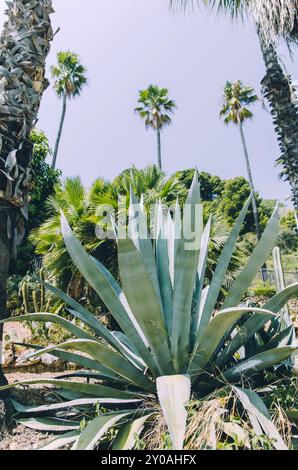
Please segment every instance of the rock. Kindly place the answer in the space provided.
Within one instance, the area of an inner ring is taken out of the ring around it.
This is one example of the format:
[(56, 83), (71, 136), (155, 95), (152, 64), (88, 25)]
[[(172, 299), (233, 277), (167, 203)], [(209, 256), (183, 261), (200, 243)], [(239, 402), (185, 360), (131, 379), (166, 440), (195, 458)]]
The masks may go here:
[(33, 350), (28, 350), (19, 355), (15, 362), (15, 365), (18, 367), (30, 366), (33, 365), (38, 364), (41, 362), (41, 358), (39, 357), (35, 357), (29, 358), (30, 355), (34, 352), (36, 352)]
[(41, 363), (47, 366), (53, 366), (55, 364), (60, 362), (58, 358), (50, 354), (46, 353), (41, 358)]
[(25, 342), (30, 339), (30, 332), (27, 327), (23, 324), (18, 322), (12, 322), (10, 323), (4, 324), (4, 340), (6, 336), (7, 337), (9, 338), (9, 343), (16, 342)]

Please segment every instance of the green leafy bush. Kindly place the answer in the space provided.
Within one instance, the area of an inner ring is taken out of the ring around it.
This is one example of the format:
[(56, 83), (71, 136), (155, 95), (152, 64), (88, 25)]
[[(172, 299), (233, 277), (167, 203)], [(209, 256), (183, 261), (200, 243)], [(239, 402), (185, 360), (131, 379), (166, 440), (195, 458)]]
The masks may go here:
[(269, 282), (264, 282), (260, 281), (253, 286), (255, 287), (250, 288), (248, 292), (250, 296), (261, 297), (267, 297), (269, 298), (276, 294), (276, 287), (272, 284)]

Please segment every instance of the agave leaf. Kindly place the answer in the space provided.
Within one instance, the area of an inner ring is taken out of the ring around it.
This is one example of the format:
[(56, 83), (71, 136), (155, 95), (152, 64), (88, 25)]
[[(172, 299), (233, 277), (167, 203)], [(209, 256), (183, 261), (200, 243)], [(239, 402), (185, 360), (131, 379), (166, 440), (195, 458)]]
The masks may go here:
[[(174, 289), (173, 316), (171, 338), (171, 343), (173, 360), (176, 372), (185, 370), (188, 359), (190, 346), (190, 334), (192, 307), (192, 302), (198, 263), (201, 239), (203, 228), (203, 216), (200, 193), (200, 189), (197, 177), (196, 171), (184, 210), (183, 219), (183, 232), (181, 238), (177, 242), (177, 248), (175, 260)], [(198, 220), (198, 227), (194, 226)]]
[(31, 418), (29, 419), (17, 419), (16, 421), (24, 426), (35, 430), (44, 431), (55, 432), (59, 431), (60, 432), (74, 430), (79, 429), (80, 425), (78, 422), (63, 419), (55, 418)]
[(88, 255), (78, 240), (74, 236), (63, 213), (61, 213), (61, 225), (64, 242), (73, 261), (81, 273), (97, 293), (110, 311), (113, 316), (124, 332), (131, 340), (141, 356), (151, 370), (156, 371), (156, 366), (149, 351), (143, 341), (139, 325), (131, 312), (128, 308), (127, 302), (119, 285), (106, 268), (101, 263), (97, 262)]
[(237, 277), (226, 298), (222, 307), (223, 309), (231, 307), (238, 304), (241, 300), (247, 289), (251, 284), (257, 273), (267, 260), (271, 253), (276, 243), (279, 231), (279, 222), (278, 205), (276, 205), (269, 222), (262, 236), (253, 253), (250, 257), (246, 265)]
[(134, 347), (129, 340), (126, 335), (125, 335), (121, 332), (114, 331), (112, 333), (115, 337), (119, 344), (119, 349), (122, 353), (132, 364), (143, 372), (147, 369), (147, 366), (137, 353), (133, 352), (134, 348)]
[(34, 380), (27, 380), (0, 387), (0, 391), (12, 389), (18, 386), (24, 385), (45, 384), (54, 385), (57, 387), (72, 391), (76, 393), (86, 394), (90, 396), (94, 396), (102, 398), (106, 397), (111, 398), (123, 399), (136, 398), (142, 394), (125, 391), (123, 391), (113, 388), (97, 384), (90, 384), (53, 379), (36, 379)]
[[(294, 283), (286, 288), (279, 292), (268, 301), (264, 306), (277, 313), (281, 311), (282, 309), (290, 299), (298, 295), (298, 283)], [(281, 322), (279, 317), (271, 322), (271, 324), (266, 333), (271, 337), (275, 335), (281, 327)]]
[(32, 354), (32, 356), (39, 356), (45, 353), (51, 352), (51, 350), (57, 347), (60, 349), (73, 349), (88, 354), (93, 359), (104, 365), (108, 369), (133, 383), (138, 386), (150, 391), (154, 390), (154, 385), (142, 372), (131, 364), (126, 358), (99, 342), (88, 340), (72, 340), (60, 344), (56, 346), (48, 347)]
[[(174, 259), (174, 270), (175, 268), (175, 261), (177, 253), (177, 247), (182, 235), (182, 214), (178, 197), (177, 197), (176, 201), (174, 219), (174, 251), (173, 255)], [(175, 277), (175, 273), (174, 272), (173, 277)]]
[(182, 450), (185, 437), (187, 414), (185, 406), (190, 401), (191, 385), (190, 377), (185, 375), (173, 375), (169, 376), (158, 377), (156, 382), (159, 401), (170, 433), (173, 450)]
[[(125, 334), (120, 331), (114, 330), (113, 332), (112, 330), (112, 335), (127, 348), (136, 356), (139, 354), (130, 340)], [(142, 360), (139, 356), (138, 358), (141, 363)], [(144, 361), (143, 364), (144, 365), (145, 365)]]
[(111, 215), (109, 217), (111, 226), (113, 231), (116, 243), (118, 244), (118, 228), (116, 224), (115, 218)]
[(235, 366), (227, 371), (223, 374), (226, 380), (230, 382), (234, 382), (240, 379), (243, 374), (247, 378), (252, 375), (259, 371), (264, 370), (270, 367), (287, 359), (294, 353), (297, 351), (297, 348), (288, 346), (286, 347), (277, 348), (267, 351), (263, 352), (254, 356)]
[(77, 440), (80, 434), (80, 431), (72, 431), (68, 433), (66, 433), (57, 437), (45, 445), (37, 449), (38, 450), (43, 450), (41, 451), (48, 450), (57, 450), (67, 445), (72, 443)]
[(156, 255), (156, 259), (158, 279), (163, 306), (164, 314), (168, 332), (170, 332), (172, 327), (173, 297), (173, 293), (171, 277), (169, 267), (168, 249), (167, 244), (166, 234), (164, 228), (162, 206), (163, 205), (159, 204), (158, 209), (158, 217), (157, 230), (156, 247), (155, 251)]
[[(93, 262), (100, 272), (104, 273), (104, 275), (110, 284), (118, 294), (121, 302), (125, 309), (135, 328), (143, 342), (146, 347), (148, 347), (148, 343), (144, 334), (134, 316), (132, 312), (125, 296), (120, 286), (110, 272), (106, 269), (104, 265), (95, 258), (91, 257)], [(147, 348), (146, 350), (147, 354), (148, 352)]]
[(78, 377), (89, 379), (94, 379), (100, 381), (107, 381), (111, 384), (129, 384), (128, 380), (127, 380), (122, 377), (116, 375), (112, 375), (112, 372), (109, 372), (109, 374), (105, 373), (100, 373), (84, 371), (80, 370), (72, 373), (59, 375), (55, 377), (56, 379), (75, 378), (80, 378)]
[(0, 321), (0, 323), (18, 322), (29, 321), (37, 321), (55, 323), (60, 325), (78, 338), (93, 340), (97, 340), (95, 337), (89, 334), (81, 328), (78, 327), (71, 322), (58, 315), (47, 313), (36, 313), (32, 314), (28, 314), (19, 316), (18, 317), (10, 318)]
[[(76, 364), (91, 370), (99, 371), (101, 375), (103, 375), (108, 378), (114, 380), (115, 382), (119, 381), (123, 381), (124, 379), (115, 374), (111, 371), (100, 364), (96, 361), (81, 355), (70, 352), (57, 349), (51, 350), (51, 355), (59, 358), (64, 361), (71, 363)], [(31, 344), (21, 343), (14, 343), (14, 344), (22, 346), (33, 349), (39, 351), (43, 350), (43, 347)]]
[(220, 368), (244, 345), (254, 336), (257, 331), (258, 331), (271, 320), (274, 314), (264, 313), (265, 314), (254, 315), (247, 320), (239, 329), (235, 336), (231, 340), (219, 355), (216, 361), (215, 360), (215, 365)]
[[(192, 306), (192, 317), (191, 335), (192, 345), (194, 345), (197, 335), (198, 327), (203, 310), (200, 308), (201, 302), (201, 298), (203, 290), (205, 274), (206, 270), (208, 254), (208, 247), (210, 238), (210, 234), (212, 217), (211, 215), (205, 228), (202, 236), (197, 274)], [(204, 298), (204, 305), (207, 298)], [(206, 296), (207, 296), (209, 288), (206, 292)]]
[(265, 308), (272, 311), (272, 312), (277, 313), (281, 310), (290, 299), (298, 295), (298, 283), (294, 283), (276, 294), (268, 301), (264, 304), (264, 308)]
[[(109, 332), (109, 341), (108, 339), (109, 344), (113, 346), (115, 349), (121, 353), (135, 365), (140, 368), (144, 368), (144, 363), (146, 369), (146, 365), (138, 355), (132, 353), (113, 333)], [(68, 312), (75, 317), (80, 319), (84, 321), (81, 314), (71, 309), (67, 309)], [(85, 321), (86, 324), (92, 327), (92, 325), (89, 321)], [(86, 339), (95, 339), (94, 337), (88, 336), (90, 337)], [(94, 317), (95, 322), (99, 321)]]
[(73, 299), (62, 291), (57, 288), (46, 283), (42, 282), (45, 287), (58, 297), (64, 302), (71, 307), (68, 311), (77, 318), (84, 322), (87, 325), (92, 328), (92, 329), (97, 336), (105, 339), (110, 344), (115, 347), (117, 347), (117, 343), (114, 339), (109, 330), (91, 313), (80, 304)]
[(74, 447), (74, 450), (93, 450), (96, 446), (103, 435), (112, 427), (122, 418), (126, 416), (131, 412), (124, 411), (124, 412), (111, 413), (107, 413), (99, 416), (92, 420), (83, 431), (80, 436)]
[(170, 213), (170, 211), (168, 211), (166, 222), (166, 228), (165, 228), (167, 244), (169, 268), (169, 271), (171, 280), (172, 288), (174, 285), (174, 261), (175, 255), (174, 257), (175, 237), (175, 225)]
[(168, 335), (164, 319), (164, 314), (160, 307), (160, 302), (156, 294), (152, 281), (141, 256), (132, 240), (128, 238), (119, 240), (118, 260), (121, 279), (124, 290), (130, 306), (146, 337), (159, 368), (160, 374), (164, 371), (170, 374), (173, 370), (171, 362), (171, 358)]
[[(230, 331), (233, 326), (244, 314), (252, 311), (252, 308), (248, 307), (234, 307), (236, 308), (223, 310), (210, 321), (206, 328), (205, 333), (198, 345), (197, 349), (195, 350), (189, 366), (188, 372), (194, 377), (201, 372), (203, 368), (211, 358), (214, 353), (217, 349), (221, 342), (223, 337)], [(255, 312), (263, 314), (265, 312), (271, 319), (271, 313), (262, 309), (254, 309)]]
[(272, 338), (269, 342), (264, 345), (259, 347), (257, 352), (259, 353), (267, 350), (281, 347), (285, 346), (292, 345), (292, 337), (294, 336), (295, 339), (295, 331), (294, 326), (290, 326), (276, 335), (272, 337)]
[(251, 195), (241, 211), (227, 240), (221, 254), (212, 279), (203, 312), (199, 322), (197, 340), (196, 338), (195, 350), (204, 332), (204, 331), (211, 317), (216, 304), (219, 293), (234, 251), (236, 246), (237, 240), (251, 201)]
[(141, 401), (140, 399), (125, 399), (99, 398), (82, 398), (69, 401), (45, 405), (37, 406), (30, 406), (24, 405), (14, 400), (11, 400), (14, 408), (18, 413), (25, 414), (37, 414), (46, 412), (57, 411), (68, 409), (76, 408), (89, 405), (102, 404), (110, 404), (117, 405), (131, 403), (135, 403)]
[(117, 435), (113, 445), (113, 450), (131, 450), (134, 446), (136, 438), (136, 435), (139, 436), (144, 428), (145, 423), (152, 414), (152, 413), (147, 415), (140, 418), (136, 419), (121, 427)]
[(147, 271), (150, 276), (158, 299), (161, 305), (161, 296), (155, 260), (152, 247), (152, 243), (147, 228), (147, 220), (131, 188), (130, 193), (130, 198), (129, 217), (128, 232), (129, 236), (133, 241), (136, 247), (139, 252), (146, 267)]
[[(261, 427), (268, 437), (272, 439), (274, 447), (278, 450), (288, 450), (287, 446), (283, 440), (277, 429), (271, 420), (270, 414), (264, 403), (261, 399), (257, 393), (251, 390), (243, 388), (233, 387), (243, 406), (248, 413), (250, 418), (253, 417), (252, 424), (257, 421)], [(258, 434), (258, 427), (256, 431)]]

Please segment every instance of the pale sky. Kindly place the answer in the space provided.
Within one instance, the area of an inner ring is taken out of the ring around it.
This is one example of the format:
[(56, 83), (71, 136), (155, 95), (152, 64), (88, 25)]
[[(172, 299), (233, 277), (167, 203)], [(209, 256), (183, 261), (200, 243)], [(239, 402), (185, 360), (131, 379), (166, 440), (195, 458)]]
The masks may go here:
[[(156, 161), (156, 141), (153, 131), (145, 131), (144, 125), (134, 113), (139, 89), (147, 87), (150, 83), (169, 88), (171, 98), (176, 100), (178, 107), (173, 118), (173, 125), (162, 133), (163, 165), (169, 175), (177, 170), (194, 167), (227, 178), (246, 174), (240, 138), (237, 128), (224, 126), (218, 117), (223, 87), (226, 80), (240, 80), (255, 87), (260, 96), (260, 82), (265, 72), (256, 34), (252, 25), (232, 24), (228, 18), (215, 16), (202, 9), (194, 14), (172, 13), (169, 9), (169, 0), (53, 0), (56, 13), (52, 16), (54, 29), (61, 28), (54, 40), (48, 62), (48, 67), (55, 63), (56, 53), (61, 50), (70, 50), (79, 54), (82, 62), (88, 69), (88, 86), (84, 90), (81, 97), (69, 103), (58, 161), (58, 166), (66, 177), (80, 175), (84, 184), (90, 185), (96, 177), (112, 178), (133, 164), (140, 168)], [(274, 166), (274, 161), (280, 155), (270, 115), (258, 103), (254, 108), (255, 118), (245, 126), (248, 146), (256, 188), (263, 197), (285, 199), (289, 193), (289, 186), (278, 179), (279, 169)], [(38, 125), (54, 144), (60, 118), (61, 104), (50, 87), (44, 96), (40, 112)], [(294, 78), (298, 78), (297, 62), (291, 63), (287, 50), (282, 49), (281, 57), (285, 65)], [(3, 23), (4, 0), (0, 0), (0, 27)]]

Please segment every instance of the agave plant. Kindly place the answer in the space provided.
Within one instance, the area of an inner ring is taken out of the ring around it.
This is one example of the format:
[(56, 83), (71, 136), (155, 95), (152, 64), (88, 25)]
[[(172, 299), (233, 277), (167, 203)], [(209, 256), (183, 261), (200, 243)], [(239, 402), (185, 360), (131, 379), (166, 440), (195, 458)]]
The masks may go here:
[[(220, 309), (215, 310), (222, 283), (229, 265), (251, 198), (245, 204), (222, 251), (210, 285), (205, 286), (205, 271), (208, 255), (209, 236), (212, 217), (204, 227), (199, 185), (196, 174), (183, 211), (177, 205), (174, 218), (159, 205), (154, 242), (147, 236), (146, 217), (132, 192), (129, 211), (128, 236), (118, 238), (118, 257), (122, 288), (102, 264), (87, 254), (72, 232), (65, 217), (61, 216), (62, 231), (65, 243), (73, 262), (104, 302), (119, 326), (119, 331), (109, 331), (96, 317), (67, 295), (52, 286), (45, 286), (69, 306), (67, 313), (88, 327), (84, 328), (60, 316), (47, 313), (36, 313), (15, 318), (14, 322), (32, 320), (58, 323), (71, 332), (76, 338), (53, 347), (39, 348), (33, 355), (49, 353), (84, 367), (81, 371), (56, 379), (40, 379), (22, 382), (26, 384), (46, 383), (58, 387), (61, 399), (58, 403), (36, 408), (26, 408), (15, 402), (16, 411), (37, 416), (21, 422), (30, 426), (37, 426), (46, 430), (67, 431), (45, 448), (56, 448), (67, 443), (73, 443), (73, 449), (91, 449), (97, 446), (109, 428), (118, 430), (112, 446), (116, 449), (126, 449), (134, 445), (134, 439), (158, 408), (151, 403), (159, 403), (166, 421), (174, 450), (183, 448), (187, 416), (187, 404), (192, 396), (201, 400), (226, 387), (233, 387), (258, 434), (267, 433), (274, 441), (276, 448), (283, 449), (285, 444), (270, 419), (269, 412), (260, 397), (253, 389), (263, 389), (268, 382), (277, 379), (281, 369), (288, 371), (291, 356), (296, 350), (292, 344), (293, 330), (288, 317), (282, 319), (287, 325), (281, 330), (281, 316), (288, 315), (283, 308), (289, 299), (298, 294), (298, 284), (291, 285), (277, 294), (261, 308), (245, 306), (241, 302), (249, 285), (270, 254), (275, 244), (279, 228), (278, 206), (274, 211), (267, 227), (253, 253), (233, 284)], [(96, 403), (105, 405), (106, 411), (91, 419), (81, 433), (80, 428), (81, 411)], [(76, 376), (92, 379), (92, 383), (75, 382), (69, 379)], [(51, 414), (51, 418), (38, 418), (40, 412)], [(21, 384), (14, 384), (4, 388), (10, 388)], [(66, 413), (71, 409), (71, 417)]]

